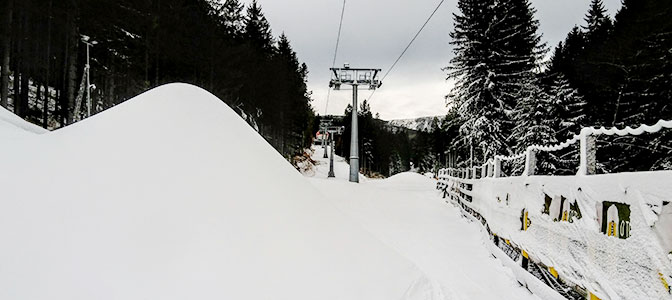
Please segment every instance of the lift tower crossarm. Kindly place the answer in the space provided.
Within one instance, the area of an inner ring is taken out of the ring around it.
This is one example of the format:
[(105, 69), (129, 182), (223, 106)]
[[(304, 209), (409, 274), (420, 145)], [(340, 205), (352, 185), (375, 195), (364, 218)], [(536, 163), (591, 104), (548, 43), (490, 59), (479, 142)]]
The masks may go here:
[(333, 74), (333, 77), (330, 82), (330, 87), (334, 87), (335, 90), (340, 90), (340, 85), (368, 85), (370, 90), (374, 90), (378, 88), (382, 85), (381, 81), (376, 78), (381, 71), (381, 69), (355, 68), (343, 67), (345, 68), (330, 68)]

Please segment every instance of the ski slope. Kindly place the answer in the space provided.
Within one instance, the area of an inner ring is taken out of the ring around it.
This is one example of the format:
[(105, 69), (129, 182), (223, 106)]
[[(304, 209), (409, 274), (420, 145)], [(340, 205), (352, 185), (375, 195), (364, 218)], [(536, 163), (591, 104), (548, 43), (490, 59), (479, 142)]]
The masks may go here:
[(403, 173), (384, 180), (366, 180), (358, 185), (347, 182), (348, 166), (343, 158), (335, 157), (335, 179), (327, 179), (328, 159), (322, 158), (323, 149), (316, 149), (313, 159), (319, 163), (310, 181), (316, 188), (322, 192), (341, 210), (350, 216), (383, 242), (414, 263), (430, 278), (439, 299), (457, 299), (461, 300), (476, 299), (540, 299), (518, 284), (511, 270), (507, 268), (488, 251), (490, 241), (480, 231), (479, 224), (471, 223), (452, 205), (448, 205), (435, 192), (435, 180), (413, 173)]
[(157, 88), (93, 117), (56, 131), (35, 135), (27, 124), (1, 117), (0, 127), (20, 138), (10, 139), (0, 136), (0, 287), (0, 299), (102, 300), (107, 299), (386, 299), (445, 299), (423, 270), (352, 220), (316, 189), (223, 102), (202, 89), (183, 84), (172, 84)]
[(31, 123), (25, 121), (2, 107), (0, 107), (0, 140), (4, 141), (13, 140), (11, 139), (21, 138), (37, 134), (42, 134), (47, 132), (47, 130), (40, 127)]

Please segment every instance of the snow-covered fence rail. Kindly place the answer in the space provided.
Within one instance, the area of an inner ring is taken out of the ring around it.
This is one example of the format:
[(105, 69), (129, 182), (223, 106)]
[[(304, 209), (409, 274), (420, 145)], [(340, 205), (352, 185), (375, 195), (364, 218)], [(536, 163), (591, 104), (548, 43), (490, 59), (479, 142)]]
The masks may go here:
[(579, 142), (580, 152), (580, 160), (577, 175), (591, 175), (596, 173), (596, 137), (601, 135), (638, 136), (647, 133), (656, 133), (664, 129), (672, 129), (672, 120), (661, 120), (653, 125), (642, 125), (636, 128), (626, 127), (622, 129), (614, 127), (608, 129), (603, 127), (599, 128), (588, 127), (584, 128), (577, 134), (563, 143), (552, 145), (536, 145), (530, 146), (522, 153), (509, 156), (497, 155), (487, 160), (483, 165), (459, 170), (443, 169), (452, 172), (460, 172), (464, 178), (501, 177), (502, 162), (525, 159), (525, 169), (522, 175), (536, 175), (536, 157), (539, 152), (553, 152), (565, 149)]
[[(532, 146), (524, 153), (512, 156), (496, 156), (481, 166), (463, 169), (440, 169), (437, 188), (467, 215), (482, 222), (494, 243), (527, 272), (517, 278), (529, 286), (529, 274), (534, 275), (568, 299), (672, 299), (668, 282), (672, 282), (672, 171), (661, 171), (595, 175), (595, 135), (637, 135), (657, 132), (665, 128), (672, 128), (672, 121), (661, 121), (654, 125), (623, 129), (585, 128), (580, 133), (564, 143), (551, 146)], [(534, 176), (535, 154), (539, 151), (557, 151), (573, 145), (580, 142), (581, 160), (577, 176)], [(501, 177), (501, 162), (525, 158), (526, 164), (523, 176)]]

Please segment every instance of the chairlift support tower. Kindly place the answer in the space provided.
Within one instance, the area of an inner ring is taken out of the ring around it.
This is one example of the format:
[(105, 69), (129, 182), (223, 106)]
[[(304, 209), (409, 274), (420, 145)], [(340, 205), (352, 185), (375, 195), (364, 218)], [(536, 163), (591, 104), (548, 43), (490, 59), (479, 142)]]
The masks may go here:
[(333, 126), (329, 126), (326, 130), (329, 134), (329, 142), (331, 155), (330, 158), (330, 169), (328, 174), (328, 178), (333, 178), (335, 177), (334, 168), (334, 136), (337, 135), (342, 135), (344, 131), (344, 127), (343, 126), (339, 127)]
[(333, 121), (332, 119), (330, 119), (324, 118), (320, 120), (320, 129), (322, 140), (321, 142), (324, 153), (323, 158), (328, 158), (327, 151), (327, 145), (326, 147), (327, 140), (328, 128), (332, 125)]
[(382, 69), (356, 68), (351, 68), (347, 62), (343, 68), (330, 68), (333, 74), (329, 86), (335, 90), (340, 90), (342, 85), (350, 85), (353, 89), (353, 104), (351, 134), (350, 157), (350, 172), (349, 181), (359, 183), (359, 154), (358, 131), (358, 105), (357, 101), (358, 93), (358, 86), (368, 86), (368, 89), (374, 90), (382, 86), (382, 82), (376, 78)]

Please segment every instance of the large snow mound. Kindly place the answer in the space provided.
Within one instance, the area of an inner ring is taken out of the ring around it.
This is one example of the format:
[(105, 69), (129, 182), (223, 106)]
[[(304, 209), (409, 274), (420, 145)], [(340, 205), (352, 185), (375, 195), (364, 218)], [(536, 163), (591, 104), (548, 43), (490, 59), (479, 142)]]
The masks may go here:
[(171, 84), (150, 91), (98, 115), (57, 131), (5, 144), (0, 151), (0, 299), (382, 299), (432, 299), (431, 283), (417, 267), (369, 234), (344, 215), (320, 194), (235, 113), (217, 98), (203, 90), (186, 84)]
[(0, 139), (4, 140), (18, 138), (38, 134), (46, 133), (47, 130), (26, 121), (19, 117), (2, 107), (0, 107)]

